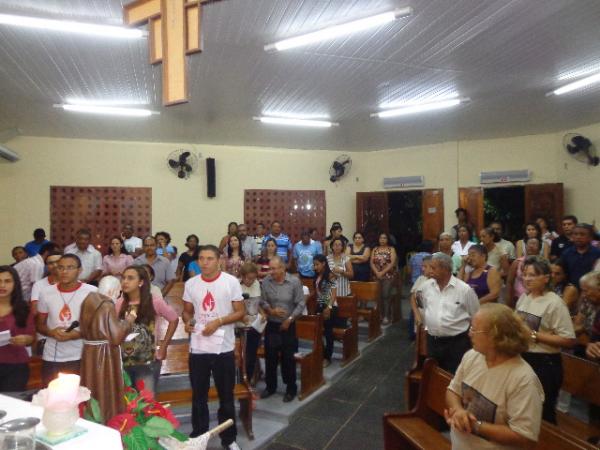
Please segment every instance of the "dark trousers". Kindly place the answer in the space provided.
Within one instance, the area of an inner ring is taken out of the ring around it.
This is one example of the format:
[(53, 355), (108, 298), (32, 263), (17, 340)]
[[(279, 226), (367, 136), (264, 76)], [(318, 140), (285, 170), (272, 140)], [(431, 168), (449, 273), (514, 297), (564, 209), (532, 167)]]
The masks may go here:
[(527, 352), (522, 354), (523, 359), (528, 362), (538, 377), (542, 385), (545, 395), (543, 406), (542, 418), (550, 423), (557, 424), (555, 410), (559, 392), (563, 379), (562, 360), (559, 353), (539, 353)]
[(16, 364), (8, 363), (0, 363), (0, 392), (20, 392), (25, 391), (29, 377), (29, 367), (27, 363), (20, 363)]
[(268, 322), (265, 329), (265, 357), (266, 373), (265, 378), (267, 391), (271, 392), (275, 392), (277, 388), (277, 372), (278, 360), (281, 359), (281, 371), (283, 380), (286, 385), (286, 393), (296, 396), (297, 391), (295, 354), (298, 347), (298, 341), (296, 337), (295, 326), (293, 322), (286, 331), (280, 331), (280, 323), (272, 322)]
[[(334, 341), (333, 328), (344, 328), (347, 326), (347, 322), (345, 318), (339, 318), (337, 314), (338, 308), (337, 306), (334, 306), (331, 311), (329, 319), (323, 321), (324, 331), (324, 359), (331, 361), (334, 347)], [(317, 313), (322, 314), (323, 308), (324, 310), (324, 305), (319, 305), (317, 309)]]
[(257, 351), (260, 344), (261, 337), (261, 333), (257, 332), (254, 328), (249, 328), (245, 330), (246, 342), (246, 350), (245, 354), (246, 368), (246, 375), (249, 380), (251, 380), (254, 374), (256, 364), (257, 356)]
[[(198, 435), (207, 432), (209, 428), (208, 392), (210, 387), (210, 377), (212, 372), (219, 398), (218, 420), (219, 424), (229, 419), (235, 420), (234, 388), (235, 384), (235, 364), (234, 351), (218, 354), (189, 354), (189, 374), (192, 391), (192, 433)], [(222, 446), (227, 446), (236, 440), (237, 431), (235, 425), (220, 433)]]
[(437, 360), (439, 367), (451, 373), (455, 373), (461, 361), (464, 354), (471, 349), (471, 342), (468, 336), (468, 331), (455, 336), (445, 337), (436, 337), (428, 334), (427, 339), (427, 344), (428, 356)]
[(48, 386), (49, 382), (58, 377), (59, 372), (62, 373), (75, 374), (80, 375), (80, 360), (73, 361), (59, 362), (55, 362), (43, 360), (42, 365), (41, 371), (42, 383), (44, 387)]

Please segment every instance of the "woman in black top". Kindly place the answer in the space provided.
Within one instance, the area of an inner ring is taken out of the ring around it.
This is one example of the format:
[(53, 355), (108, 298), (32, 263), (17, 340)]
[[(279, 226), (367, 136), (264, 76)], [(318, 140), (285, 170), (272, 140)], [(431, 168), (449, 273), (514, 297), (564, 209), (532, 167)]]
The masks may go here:
[(182, 253), (179, 258), (177, 270), (177, 279), (184, 282), (188, 280), (190, 276), (188, 268), (190, 263), (198, 259), (199, 243), (199, 238), (194, 234), (190, 234), (186, 239), (186, 244), (185, 244), (188, 249), (187, 251)]
[(363, 233), (356, 231), (353, 236), (353, 243), (348, 245), (346, 252), (349, 257), (353, 267), (354, 276), (352, 280), (359, 281), (370, 281), (371, 279), (370, 259), (371, 251), (369, 247), (365, 245)]

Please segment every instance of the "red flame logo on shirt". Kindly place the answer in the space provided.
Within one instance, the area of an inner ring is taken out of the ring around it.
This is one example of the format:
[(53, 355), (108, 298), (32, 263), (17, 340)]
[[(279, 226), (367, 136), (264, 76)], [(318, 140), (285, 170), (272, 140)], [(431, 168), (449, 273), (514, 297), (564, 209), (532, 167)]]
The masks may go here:
[(214, 298), (210, 292), (208, 292), (205, 297), (202, 303), (202, 306), (205, 311), (213, 311), (215, 307), (215, 302)]

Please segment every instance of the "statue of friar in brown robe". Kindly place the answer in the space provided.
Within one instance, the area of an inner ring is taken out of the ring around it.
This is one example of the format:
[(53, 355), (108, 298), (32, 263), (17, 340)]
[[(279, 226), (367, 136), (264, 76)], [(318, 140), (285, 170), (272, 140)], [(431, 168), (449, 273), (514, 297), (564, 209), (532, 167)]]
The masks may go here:
[(81, 334), (84, 344), (81, 362), (81, 384), (90, 389), (92, 397), (98, 400), (105, 421), (124, 411), (124, 383), (122, 373), (122, 367), (120, 345), (129, 332), (130, 324), (127, 320), (119, 320), (112, 299), (96, 292), (88, 294), (82, 305), (79, 322)]

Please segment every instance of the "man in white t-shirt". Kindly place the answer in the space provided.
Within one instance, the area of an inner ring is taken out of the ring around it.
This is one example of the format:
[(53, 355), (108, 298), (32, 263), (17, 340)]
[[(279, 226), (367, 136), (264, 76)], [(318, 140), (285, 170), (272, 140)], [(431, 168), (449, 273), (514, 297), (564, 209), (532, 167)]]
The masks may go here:
[[(192, 432), (189, 437), (196, 437), (209, 430), (208, 394), (211, 372), (218, 392), (220, 405), (218, 416), (219, 424), (229, 419), (235, 420), (234, 388), (235, 384), (235, 360), (234, 351), (235, 345), (234, 324), (244, 318), (245, 310), (241, 288), (238, 278), (220, 270), (219, 262), (220, 252), (216, 246), (208, 245), (200, 248), (198, 259), (202, 274), (191, 278), (186, 282), (183, 296), (184, 304), (183, 318), (187, 332), (191, 334), (189, 368), (192, 391)], [(237, 431), (235, 425), (220, 433), (222, 447), (232, 450), (239, 450), (236, 440)]]
[(57, 271), (59, 275), (59, 283), (47, 287), (41, 291), (37, 305), (38, 313), (36, 320), (37, 331), (46, 337), (42, 360), (42, 382), (44, 386), (57, 377), (59, 372), (79, 374), (81, 355), (83, 344), (78, 326), (73, 327), (74, 323), (79, 321), (81, 305), (90, 292), (94, 292), (98, 289), (93, 286), (79, 282), (78, 278), (81, 271), (81, 262), (77, 256), (71, 254), (61, 257), (57, 264)]
[(31, 257), (25, 259), (14, 265), (14, 268), (18, 273), (21, 283), (24, 299), (30, 302), (33, 285), (44, 277), (45, 263), (45, 259), (50, 252), (55, 249), (55, 244), (50, 242), (43, 245), (38, 253)]
[(62, 256), (61, 252), (57, 250), (52, 250), (46, 258), (46, 268), (47, 276), (35, 282), (31, 291), (31, 302), (34, 314), (35, 316), (37, 309), (37, 303), (39, 300), (41, 291), (48, 287), (57, 283), (59, 279), (59, 274), (57, 269), (57, 265)]
[(141, 255), (143, 251), (143, 242), (141, 238), (134, 236), (134, 228), (130, 223), (124, 226), (121, 236), (123, 240), (124, 246), (128, 253), (135, 258)]

